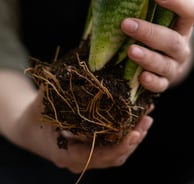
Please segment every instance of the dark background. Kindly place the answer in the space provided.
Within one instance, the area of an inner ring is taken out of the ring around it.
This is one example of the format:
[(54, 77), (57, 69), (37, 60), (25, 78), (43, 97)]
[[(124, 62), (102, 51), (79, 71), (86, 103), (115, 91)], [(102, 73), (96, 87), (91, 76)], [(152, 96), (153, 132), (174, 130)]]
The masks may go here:
[[(193, 105), (194, 99), (193, 97), (194, 91), (193, 87), (194, 73), (192, 72), (187, 79), (179, 86), (169, 90), (162, 94), (156, 102), (156, 108), (152, 115), (155, 119), (154, 123), (145, 139), (134, 153), (122, 167), (108, 169), (87, 171), (84, 176), (81, 183), (83, 184), (124, 183), (138, 184), (143, 183), (156, 184), (187, 184), (192, 177), (194, 183), (194, 159), (193, 142), (194, 138), (193, 119)], [(22, 40), (29, 50), (31, 56), (44, 60), (52, 60), (57, 46), (61, 45), (61, 54), (78, 45), (82, 32), (87, 9), (89, 2), (86, 0), (56, 1), (21, 0), (21, 12)], [(79, 175), (74, 175), (64, 169), (57, 168), (51, 163), (26, 151), (14, 146), (2, 138), (0, 140), (0, 184), (37, 184), (48, 183), (46, 184), (63, 183), (74, 184)]]

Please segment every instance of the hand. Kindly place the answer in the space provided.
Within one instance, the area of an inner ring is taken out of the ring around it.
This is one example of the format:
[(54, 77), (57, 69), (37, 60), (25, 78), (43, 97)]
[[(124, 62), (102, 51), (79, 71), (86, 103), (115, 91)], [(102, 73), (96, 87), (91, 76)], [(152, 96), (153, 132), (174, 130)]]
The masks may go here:
[[(89, 157), (89, 154), (91, 150), (91, 143), (81, 141), (75, 136), (69, 136), (66, 134), (69, 142), (68, 149), (59, 149), (57, 145), (57, 139), (59, 132), (52, 126), (48, 124), (40, 122), (41, 102), (41, 93), (39, 93), (32, 103), (28, 107), (19, 119), (13, 128), (15, 132), (11, 136), (11, 141), (23, 148), (28, 150), (42, 157), (51, 161), (57, 166), (62, 168), (66, 168), (75, 173), (79, 173), (83, 170), (86, 163)], [(87, 169), (98, 168), (105, 168), (122, 165), (127, 159), (135, 150), (144, 138), (146, 135), (148, 130), (152, 123), (152, 118), (146, 115), (141, 118), (141, 120), (133, 131), (128, 134), (120, 144), (116, 145), (95, 147), (90, 163)]]
[(172, 29), (150, 23), (143, 20), (131, 18), (125, 19), (122, 23), (121, 27), (124, 33), (137, 40), (143, 43), (151, 49), (146, 48), (141, 46), (135, 45), (130, 46), (128, 50), (128, 56), (138, 64), (142, 66), (145, 70), (140, 76), (139, 80), (142, 85), (149, 90), (156, 92), (161, 92), (165, 91), (168, 87), (173, 85), (178, 84), (186, 77), (192, 67), (191, 56), (191, 47), (190, 42), (193, 29), (194, 17), (194, 0), (188, 0), (185, 4), (184, 0), (177, 1), (171, 0), (156, 0), (158, 4), (171, 10), (178, 14), (178, 18), (176, 23)]
[[(115, 145), (95, 147), (93, 154), (92, 152), (92, 157), (90, 161), (89, 165), (87, 169), (93, 169), (106, 168), (120, 166), (125, 163), (125, 162), (136, 149), (145, 137), (153, 121), (151, 117), (144, 115), (137, 125), (134, 130), (133, 130), (123, 139), (121, 143)], [(69, 152), (68, 159), (66, 160), (62, 160), (61, 158), (62, 163), (61, 161), (62, 166), (65, 166), (73, 172), (74, 172), (78, 173), (82, 171), (88, 159), (90, 150), (91, 150), (91, 144), (85, 144), (81, 143), (74, 141), (76, 142), (72, 142), (69, 146)]]
[[(89, 154), (91, 150), (91, 144), (79, 137), (76, 138), (68, 135), (69, 144), (67, 150), (58, 148), (57, 139), (59, 133), (53, 125), (41, 122), (40, 117), (43, 106), (42, 105), (42, 93), (35, 90), (30, 80), (26, 80), (25, 76), (16, 72), (4, 70), (6, 71), (1, 70), (0, 75), (0, 82), (1, 86), (0, 91), (0, 134), (11, 142), (20, 147), (44, 158), (55, 164), (56, 166), (66, 168), (73, 172), (78, 173), (82, 172), (89, 157)], [(105, 168), (122, 165), (127, 159), (136, 149), (146, 135), (148, 130), (152, 123), (152, 118), (145, 114), (139, 122), (133, 131), (130, 132), (122, 141), (122, 142), (116, 145), (108, 146), (95, 147), (90, 163), (87, 169), (98, 168)], [(153, 110), (152, 107), (146, 114)]]

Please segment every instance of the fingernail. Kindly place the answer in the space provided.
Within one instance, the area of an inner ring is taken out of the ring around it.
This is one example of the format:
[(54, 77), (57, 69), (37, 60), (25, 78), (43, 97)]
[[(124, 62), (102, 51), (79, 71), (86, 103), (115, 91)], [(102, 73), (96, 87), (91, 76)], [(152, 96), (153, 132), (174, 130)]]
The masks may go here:
[(142, 49), (138, 47), (133, 47), (132, 51), (131, 52), (132, 55), (137, 58), (143, 58), (144, 57), (144, 53)]
[(124, 31), (129, 32), (135, 32), (138, 28), (138, 23), (136, 21), (129, 19), (125, 19), (123, 22), (124, 28), (123, 26), (124, 30)]

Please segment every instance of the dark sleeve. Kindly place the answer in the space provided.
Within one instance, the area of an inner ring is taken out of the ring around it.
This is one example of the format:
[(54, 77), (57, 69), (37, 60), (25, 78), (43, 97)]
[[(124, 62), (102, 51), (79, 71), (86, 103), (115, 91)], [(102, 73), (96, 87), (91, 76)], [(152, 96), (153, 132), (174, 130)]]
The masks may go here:
[(0, 0), (0, 68), (6, 68), (18, 70), (23, 71), (27, 65), (27, 59), (28, 61), (27, 55), (28, 57), (27, 52), (19, 38), (19, 31), (18, 27), (19, 23), (19, 14), (18, 10), (19, 10), (17, 5), (19, 4), (17, 0)]

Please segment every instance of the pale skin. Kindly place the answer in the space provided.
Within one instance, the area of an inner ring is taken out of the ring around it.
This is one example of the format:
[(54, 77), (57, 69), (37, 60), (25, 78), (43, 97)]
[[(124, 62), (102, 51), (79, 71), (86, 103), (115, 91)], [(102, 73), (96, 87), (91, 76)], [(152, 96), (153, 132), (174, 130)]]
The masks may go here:
[[(56, 139), (58, 134), (53, 127), (45, 123), (41, 123), (39, 119), (41, 110), (41, 93), (35, 90), (31, 82), (22, 74), (14, 71), (0, 69), (0, 133), (11, 142), (52, 162), (57, 166), (62, 168), (66, 168), (75, 173), (80, 173), (83, 169), (86, 163), (91, 148), (91, 144), (79, 142), (77, 137), (68, 135), (70, 143), (67, 150), (57, 148)], [(161, 6), (168, 7), (179, 15), (178, 20), (173, 30), (159, 26), (151, 24), (142, 20), (132, 19), (128, 19), (124, 20), (121, 26), (124, 33), (142, 42), (149, 47), (160, 51), (165, 54), (161, 54), (139, 46), (133, 45), (129, 48), (128, 53), (129, 57), (146, 69), (140, 76), (140, 83), (146, 88), (155, 92), (162, 92), (172, 86), (181, 82), (187, 76), (192, 65), (191, 58), (191, 50), (190, 43), (191, 33), (193, 29), (194, 17), (194, 0), (187, 0), (187, 4), (184, 0), (156, 0)], [(104, 168), (120, 166), (130, 157), (145, 137), (149, 129), (152, 124), (153, 120), (149, 115), (145, 115), (139, 122), (133, 131), (128, 135), (124, 139), (119, 145), (110, 146), (96, 147), (94, 151), (89, 165), (87, 169), (98, 168)], [(134, 20), (139, 25), (133, 26), (130, 20)]]
[(151, 48), (159, 51), (164, 53), (163, 55), (158, 53), (136, 45), (131, 46), (128, 51), (128, 56), (143, 67), (146, 71), (141, 75), (140, 80), (141, 84), (146, 88), (151, 90), (155, 92), (160, 92), (166, 90), (168, 86), (172, 86), (178, 84), (184, 77), (191, 68), (192, 62), (186, 62), (187, 58), (189, 61), (191, 57), (191, 48), (189, 42), (193, 29), (193, 25), (194, 19), (192, 11), (194, 6), (194, 1), (189, 0), (186, 4), (184, 0), (179, 0), (175, 1), (171, 0), (155, 0), (158, 4), (171, 10), (178, 14), (179, 18), (171, 31), (167, 28), (151, 24), (147, 22), (141, 20), (135, 19), (128, 19), (124, 20), (121, 26), (124, 33), (142, 42)]

